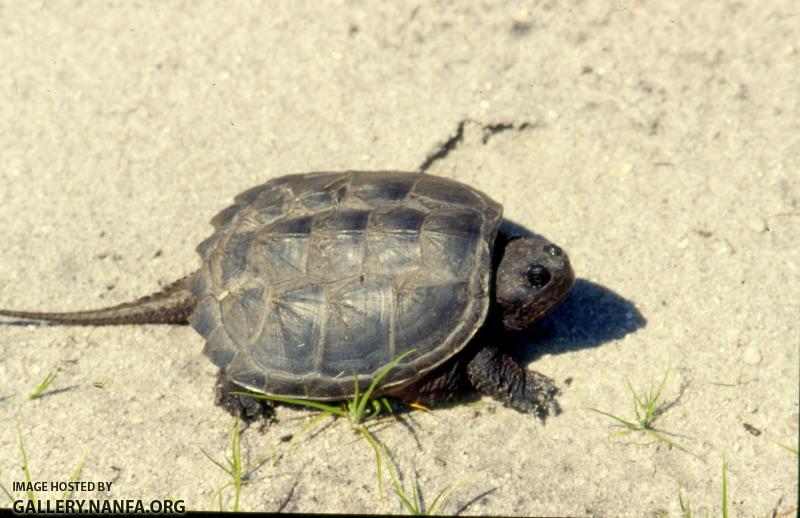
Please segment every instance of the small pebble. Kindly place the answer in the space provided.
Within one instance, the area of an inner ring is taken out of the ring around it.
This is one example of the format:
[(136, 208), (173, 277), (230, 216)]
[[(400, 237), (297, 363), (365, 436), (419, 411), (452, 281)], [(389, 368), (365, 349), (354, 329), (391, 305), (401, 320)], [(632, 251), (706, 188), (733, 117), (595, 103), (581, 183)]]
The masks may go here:
[(746, 221), (746, 225), (749, 230), (755, 233), (762, 233), (768, 230), (768, 225), (764, 219), (755, 215), (751, 215)]
[(750, 413), (755, 413), (757, 412), (759, 408), (758, 404), (752, 401), (748, 401), (746, 405), (746, 411)]
[(522, 9), (515, 14), (512, 18), (515, 24), (523, 25), (531, 23), (531, 13), (529, 9)]
[(762, 356), (759, 350), (752, 346), (748, 346), (745, 350), (742, 355), (742, 360), (747, 364), (752, 365), (756, 365), (761, 362)]
[(723, 240), (718, 243), (717, 248), (717, 252), (721, 255), (732, 255), (734, 252), (733, 246), (726, 240)]

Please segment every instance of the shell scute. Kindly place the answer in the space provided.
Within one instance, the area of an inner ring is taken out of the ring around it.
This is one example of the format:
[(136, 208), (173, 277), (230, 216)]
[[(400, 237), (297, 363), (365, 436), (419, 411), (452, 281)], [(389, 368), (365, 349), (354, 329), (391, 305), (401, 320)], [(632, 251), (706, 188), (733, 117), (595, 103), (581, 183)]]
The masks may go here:
[(267, 234), (258, 236), (258, 240), (251, 252), (251, 263), (252, 275), (263, 278), (266, 282), (277, 284), (305, 275), (307, 270), (308, 251), (311, 239), (309, 235), (299, 234), (279, 234), (273, 235)]
[[(393, 360), (390, 329), (394, 304), (393, 284), (385, 279), (374, 279), (369, 281), (347, 284), (333, 294), (327, 322), (326, 337), (322, 350), (321, 372), (325, 375), (334, 376), (340, 373), (350, 374), (354, 371), (370, 371)], [(384, 347), (375, 347), (379, 343)]]
[(353, 195), (372, 205), (380, 205), (387, 203), (399, 202), (405, 199), (423, 175), (419, 174), (400, 174), (393, 172), (381, 172), (368, 175), (355, 175), (350, 183), (350, 190)]
[(231, 234), (225, 246), (219, 253), (219, 272), (221, 283), (229, 286), (237, 284), (243, 280), (246, 280), (250, 269), (250, 254), (252, 246), (255, 244), (253, 231)]
[(212, 362), (222, 369), (226, 369), (236, 354), (236, 347), (228, 335), (225, 329), (221, 327), (216, 327), (211, 334), (207, 336), (205, 345), (203, 350), (204, 354), (210, 358)]
[(388, 234), (400, 233), (405, 234), (418, 234), (422, 226), (426, 219), (426, 214), (416, 209), (398, 206), (380, 210), (375, 210), (372, 215), (369, 229), (371, 233)]
[(317, 215), (314, 219), (313, 229), (315, 232), (330, 233), (345, 233), (362, 232), (366, 230), (369, 220), (371, 212), (366, 210), (349, 210), (344, 209), (333, 211), (325, 211)]
[(219, 312), (219, 304), (213, 296), (209, 295), (201, 299), (191, 317), (190, 323), (200, 335), (207, 339), (210, 335), (218, 326), (221, 319)]
[(259, 392), (263, 392), (267, 384), (267, 378), (265, 372), (257, 366), (251, 357), (240, 350), (234, 354), (233, 358), (227, 366), (225, 373), (228, 378), (238, 384), (252, 390)]
[(395, 327), (396, 337), (395, 349), (398, 355), (415, 348), (420, 356), (434, 351), (454, 330), (449, 326), (442, 326), (440, 322), (450, 322), (453, 326), (461, 325), (461, 311), (471, 297), (466, 283), (434, 284), (416, 283), (420, 285), (410, 285), (398, 289)]
[(270, 291), (264, 287), (256, 284), (247, 286), (229, 294), (220, 301), (220, 310), (222, 323), (232, 341), (252, 347), (253, 343), (260, 331), (264, 314), (263, 309), (265, 305), (266, 296)]
[(454, 206), (475, 207), (482, 210), (485, 206), (483, 198), (477, 191), (464, 185), (453, 182), (446, 179), (429, 175), (424, 175), (415, 185), (411, 195), (415, 198), (419, 200), (424, 204), (436, 207), (450, 207)]

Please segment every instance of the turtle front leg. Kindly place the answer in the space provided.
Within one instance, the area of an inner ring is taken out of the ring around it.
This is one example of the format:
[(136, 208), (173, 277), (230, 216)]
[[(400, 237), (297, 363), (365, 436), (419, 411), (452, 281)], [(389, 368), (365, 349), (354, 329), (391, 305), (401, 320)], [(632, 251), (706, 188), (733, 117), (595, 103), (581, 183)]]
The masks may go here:
[(549, 414), (558, 414), (560, 409), (555, 399), (558, 389), (552, 380), (540, 373), (523, 369), (517, 364), (515, 360), (495, 346), (487, 346), (479, 351), (467, 366), (467, 376), (476, 390), (501, 402), (505, 405), (524, 413), (533, 413), (542, 420)]

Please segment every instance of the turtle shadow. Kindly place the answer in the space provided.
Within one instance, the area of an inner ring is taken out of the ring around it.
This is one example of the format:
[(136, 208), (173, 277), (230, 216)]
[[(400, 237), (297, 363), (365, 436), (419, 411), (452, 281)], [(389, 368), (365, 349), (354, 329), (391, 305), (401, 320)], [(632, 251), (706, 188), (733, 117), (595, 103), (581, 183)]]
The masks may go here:
[[(569, 296), (552, 310), (553, 311), (528, 329), (518, 332), (509, 333), (507, 338), (509, 351), (514, 358), (524, 365), (544, 354), (558, 354), (596, 347), (611, 340), (617, 340), (646, 326), (647, 321), (632, 302), (603, 286), (584, 279), (577, 279)], [(546, 239), (546, 238), (509, 219), (503, 219), (499, 231), (507, 236), (513, 236)]]
[(50, 397), (57, 395), (61, 393), (69, 392), (74, 390), (80, 388), (80, 385), (74, 384), (76, 385), (71, 385), (66, 387), (55, 389), (45, 391), (38, 395), (37, 395), (35, 399), (42, 399)]
[(522, 364), (526, 364), (545, 354), (561, 354), (596, 347), (613, 340), (617, 340), (646, 326), (647, 321), (632, 302), (605, 287), (584, 279), (577, 279), (569, 296), (548, 315), (529, 329), (509, 334), (509, 346), (511, 354)]
[(16, 317), (12, 317), (0, 316), (0, 318), (17, 318), (13, 320), (0, 321), (0, 326), (11, 327), (54, 327), (63, 326), (64, 324), (55, 323), (39, 321), (29, 320), (20, 319)]
[(503, 218), (500, 227), (500, 232), (509, 236), (529, 238), (538, 238), (542, 240), (543, 236), (530, 230), (523, 226), (507, 218)]

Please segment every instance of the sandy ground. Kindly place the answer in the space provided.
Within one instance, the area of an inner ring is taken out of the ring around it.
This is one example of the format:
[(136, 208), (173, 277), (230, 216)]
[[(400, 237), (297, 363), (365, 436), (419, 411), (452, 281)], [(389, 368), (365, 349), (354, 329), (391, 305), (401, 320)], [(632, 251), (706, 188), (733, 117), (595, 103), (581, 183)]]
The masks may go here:
[[(732, 516), (794, 516), (798, 489), (798, 457), (777, 444), (798, 447), (800, 240), (800, 12), (794, 2), (662, 2), (617, 0), (610, 2), (237, 2), (235, 9), (211, 2), (10, 2), (0, 9), (0, 308), (85, 309), (133, 299), (196, 269), (194, 246), (212, 231), (207, 221), (239, 192), (281, 174), (314, 170), (417, 168), (427, 160), (428, 172), (467, 181), (503, 203), (508, 218), (559, 243), (568, 251), (580, 279), (571, 297), (519, 344), (518, 357), (559, 381), (563, 413), (544, 424), (487, 400), (407, 415), (407, 424), (376, 427), (408, 485), (417, 479), (427, 505), (446, 485), (468, 477), (443, 508), (443, 513), (519, 515), (648, 516), (659, 510), (679, 515), (679, 487), (696, 514), (721, 515), (723, 457), (727, 460), (728, 505)], [(188, 509), (204, 510), (227, 477), (198, 447), (220, 460), (228, 451), (232, 418), (213, 405), (214, 367), (201, 355), (202, 339), (188, 326), (87, 328), (25, 326), (6, 322), (0, 329), (0, 479), (5, 488), (24, 479), (16, 423), (23, 434), (34, 481), (66, 481), (87, 447), (81, 481), (114, 481), (111, 492), (78, 492), (77, 499), (183, 499)], [(242, 435), (242, 456), (249, 463), (280, 452), (281, 462), (256, 469), (242, 489), (240, 509), (302, 512), (403, 512), (392, 491), (378, 499), (373, 451), (342, 422), (316, 428), (297, 442), (285, 442), (309, 423), (313, 413), (282, 407), (270, 427), (251, 426)], [(690, 453), (638, 433), (619, 435), (611, 419), (585, 409), (591, 406), (628, 418), (634, 414), (627, 378), (636, 389), (658, 385), (669, 368), (661, 414), (653, 424)], [(59, 373), (43, 398), (27, 402), (26, 397), (52, 369)], [(231, 489), (224, 491), (224, 507), (233, 507)]]

